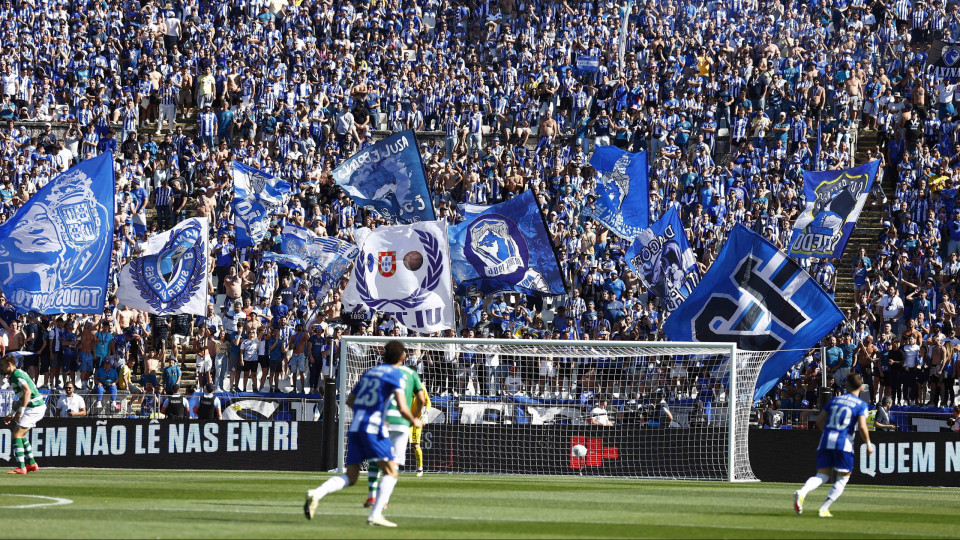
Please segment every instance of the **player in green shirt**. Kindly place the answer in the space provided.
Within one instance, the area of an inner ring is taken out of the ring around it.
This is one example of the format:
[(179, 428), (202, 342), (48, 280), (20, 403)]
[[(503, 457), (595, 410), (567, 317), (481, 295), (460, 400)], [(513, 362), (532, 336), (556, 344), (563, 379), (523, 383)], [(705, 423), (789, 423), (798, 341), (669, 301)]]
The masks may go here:
[[(396, 463), (401, 466), (405, 466), (405, 457), (411, 423), (401, 415), (395, 401), (392, 401), (387, 413), (387, 423)], [(404, 391), (407, 407), (410, 408), (413, 404), (415, 396), (423, 403), (426, 399), (424, 387), (417, 372), (408, 366), (399, 366), (404, 378)], [(376, 464), (370, 463), (368, 470), (368, 497), (363, 507), (371, 507), (375, 502), (375, 496), (378, 490), (381, 473)]]
[(17, 356), (14, 352), (0, 359), (0, 373), (9, 378), (10, 384), (17, 398), (14, 404), (12, 414), (4, 418), (4, 424), (14, 423), (15, 427), (13, 431), (13, 446), (19, 466), (6, 474), (25, 474), (39, 470), (32, 453), (32, 449), (27, 434), (46, 413), (46, 405), (44, 396), (40, 393), (34, 382), (25, 371), (17, 368)]

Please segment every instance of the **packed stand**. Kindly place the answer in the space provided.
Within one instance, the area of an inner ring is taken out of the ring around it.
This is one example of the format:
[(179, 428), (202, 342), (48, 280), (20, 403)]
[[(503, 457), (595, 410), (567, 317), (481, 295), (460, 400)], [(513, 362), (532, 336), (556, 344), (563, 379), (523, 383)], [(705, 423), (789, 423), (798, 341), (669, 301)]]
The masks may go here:
[[(198, 383), (212, 382), (223, 390), (315, 392), (336, 369), (341, 334), (404, 334), (395, 321), (343, 309), (338, 292), (315, 299), (301, 273), (260, 261), (262, 252), (274, 249), (285, 221), (349, 240), (355, 228), (384, 225), (380, 215), (355, 206), (329, 176), (337, 164), (388, 131), (417, 130), (438, 219), (457, 221), (457, 203), (494, 204), (529, 189), (536, 193), (571, 293), (552, 300), (514, 295), (458, 299), (462, 336), (658, 340), (665, 313), (623, 260), (628, 243), (582, 215), (598, 182), (588, 158), (597, 144), (650, 152), (650, 220), (677, 206), (703, 272), (713, 263), (732, 227), (741, 222), (783, 248), (804, 201), (801, 170), (851, 167), (858, 131), (877, 130), (879, 146), (872, 151), (898, 183), (889, 200), (878, 189), (874, 203), (888, 205), (889, 227), (855, 272), (857, 308), (826, 349), (826, 367), (838, 384), (851, 368), (875, 375), (880, 391), (904, 403), (952, 402), (956, 372), (955, 303), (960, 247), (960, 212), (954, 206), (958, 150), (954, 85), (920, 77), (927, 37), (960, 41), (960, 20), (956, 4), (851, 0), (831, 3), (754, 1), (536, 2), (345, 1), (176, 3), (15, 0), (0, 7), (6, 46), (0, 65), (3, 104), (2, 212), (6, 218), (53, 176), (76, 162), (109, 150), (115, 153), (118, 191), (113, 287), (119, 270), (151, 236), (190, 216), (207, 216), (215, 226), (212, 301), (207, 317), (145, 315), (110, 301), (102, 316), (31, 317), (4, 310), (5, 348), (41, 352), (27, 367), (51, 389), (70, 381), (83, 391), (169, 393), (180, 382), (179, 365), (196, 356)], [(490, 360), (411, 355), (434, 393), (513, 393), (578, 396), (585, 391), (630, 398), (711, 398), (722, 388), (703, 365), (681, 362), (539, 360), (536, 365), (489, 365)], [(295, 195), (260, 247), (237, 249), (231, 209), (231, 161), (238, 160), (291, 182)], [(783, 379), (775, 392), (786, 402), (815, 407), (821, 362), (812, 354)], [(835, 290), (837, 261), (800, 260), (830, 294)], [(598, 57), (596, 72), (577, 69), (579, 57)], [(897, 336), (906, 357), (902, 370), (890, 352)], [(22, 122), (44, 122), (42, 131), (32, 137)], [(161, 405), (149, 396), (140, 410), (149, 414)], [(626, 39), (620, 39), (621, 20), (629, 5)]]

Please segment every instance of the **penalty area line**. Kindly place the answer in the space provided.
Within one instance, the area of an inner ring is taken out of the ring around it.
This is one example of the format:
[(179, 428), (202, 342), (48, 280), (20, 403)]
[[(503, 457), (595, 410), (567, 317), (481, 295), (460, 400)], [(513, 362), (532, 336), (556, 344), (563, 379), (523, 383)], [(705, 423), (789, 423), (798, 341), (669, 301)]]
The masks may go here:
[(0, 505), (0, 509), (22, 509), (57, 506), (62, 505), (72, 504), (74, 501), (70, 499), (38, 495), (6, 493), (0, 493), (0, 497), (23, 497), (37, 499), (44, 499), (49, 502), (41, 502), (32, 504), (18, 505)]

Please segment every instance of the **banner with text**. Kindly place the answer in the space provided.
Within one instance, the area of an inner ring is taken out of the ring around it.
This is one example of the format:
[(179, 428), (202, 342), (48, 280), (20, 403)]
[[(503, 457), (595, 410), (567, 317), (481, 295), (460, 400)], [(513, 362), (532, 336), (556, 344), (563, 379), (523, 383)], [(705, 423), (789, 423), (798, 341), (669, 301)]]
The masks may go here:
[(851, 169), (816, 172), (804, 170), (804, 192), (806, 206), (796, 220), (790, 243), (789, 255), (796, 257), (817, 257), (840, 258), (859, 217), (879, 168), (880, 161), (876, 160)]
[[(75, 418), (71, 419), (47, 418), (31, 431), (29, 435), (34, 454), (41, 467), (149, 468), (319, 471), (322, 430), (321, 422), (276, 421), (211, 421), (189, 420), (182, 421)], [(1, 427), (0, 432), (0, 460), (13, 461), (13, 439), (10, 427)]]

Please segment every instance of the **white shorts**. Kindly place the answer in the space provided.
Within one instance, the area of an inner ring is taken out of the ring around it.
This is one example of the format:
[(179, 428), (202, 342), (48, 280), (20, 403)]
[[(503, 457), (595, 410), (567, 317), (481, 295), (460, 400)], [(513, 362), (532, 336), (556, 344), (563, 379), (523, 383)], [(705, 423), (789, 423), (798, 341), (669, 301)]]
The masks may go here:
[(322, 364), (321, 372), (321, 376), (328, 377), (332, 376), (330, 363), (325, 359)]
[(17, 424), (20, 427), (28, 429), (35, 427), (38, 422), (45, 416), (46, 410), (46, 406), (32, 407), (27, 407), (24, 411), (24, 413), (21, 419)]
[(191, 338), (190, 336), (177, 334), (173, 334), (173, 340), (175, 345), (179, 347), (186, 346), (190, 345)]
[(204, 354), (198, 361), (196, 365), (196, 373), (207, 373), (212, 371), (213, 365), (212, 359), (209, 356), (209, 354)]
[(551, 361), (540, 362), (539, 371), (539, 375), (542, 377), (557, 377), (557, 372), (554, 363)]
[(404, 431), (389, 431), (390, 440), (393, 448), (394, 460), (398, 465), (405, 466), (405, 459), (409, 436), (409, 428)]

